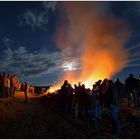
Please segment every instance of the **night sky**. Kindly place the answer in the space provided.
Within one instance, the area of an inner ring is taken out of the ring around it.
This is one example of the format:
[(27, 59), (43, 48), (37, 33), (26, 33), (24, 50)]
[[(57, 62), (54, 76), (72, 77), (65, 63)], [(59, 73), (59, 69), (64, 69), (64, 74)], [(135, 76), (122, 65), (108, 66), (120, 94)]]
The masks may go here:
[[(67, 69), (64, 65), (62, 58), (62, 50), (59, 49), (56, 43), (54, 38), (54, 34), (59, 23), (61, 19), (59, 11), (61, 2), (25, 2), (4, 2), (0, 2), (0, 18), (1, 16), (0, 25), (0, 53), (1, 51), (0, 60), (0, 72), (6, 72), (11, 74), (16, 73), (20, 79), (21, 83), (27, 80), (30, 84), (37, 85), (48, 85), (56, 82), (58, 77), (60, 77)], [(133, 73), (135, 76), (139, 76), (140, 64), (140, 2), (97, 2), (100, 8), (102, 8), (106, 11), (105, 14), (112, 15), (126, 21), (131, 29), (131, 35), (127, 41), (124, 46), (129, 52), (129, 61), (120, 72), (116, 73), (113, 77), (114, 78), (118, 76), (123, 81), (127, 77), (129, 73)], [(77, 69), (81, 69), (76, 67)]]

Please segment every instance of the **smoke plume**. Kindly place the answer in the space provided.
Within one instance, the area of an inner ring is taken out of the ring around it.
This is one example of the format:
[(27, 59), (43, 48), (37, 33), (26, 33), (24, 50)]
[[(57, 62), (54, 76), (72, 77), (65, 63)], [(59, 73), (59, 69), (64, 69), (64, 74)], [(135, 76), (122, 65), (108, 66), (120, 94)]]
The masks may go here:
[(55, 36), (55, 40), (58, 47), (62, 50), (69, 48), (69, 52), (64, 54), (64, 59), (71, 57), (79, 58), (80, 62), (80, 70), (74, 71), (69, 70), (64, 72), (64, 76), (59, 79), (63, 80), (66, 79), (71, 82), (74, 83), (81, 81), (90, 87), (97, 80), (107, 78), (111, 78), (111, 76), (119, 71), (124, 67), (127, 62), (128, 54), (124, 47), (126, 41), (130, 35), (130, 31), (129, 27), (126, 22), (119, 18), (112, 15), (108, 13), (108, 7), (105, 2), (61, 2), (60, 6), (60, 10), (61, 18), (56, 31)]

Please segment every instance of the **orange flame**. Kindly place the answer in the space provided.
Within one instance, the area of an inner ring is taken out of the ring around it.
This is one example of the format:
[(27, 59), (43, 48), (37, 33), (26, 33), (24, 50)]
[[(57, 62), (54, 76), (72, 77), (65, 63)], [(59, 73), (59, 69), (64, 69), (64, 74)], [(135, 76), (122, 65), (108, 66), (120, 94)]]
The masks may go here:
[(126, 22), (113, 16), (109, 16), (107, 12), (105, 16), (98, 14), (101, 13), (100, 8), (96, 8), (102, 3), (92, 2), (94, 3), (82, 2), (78, 3), (74, 2), (68, 3), (70, 2), (65, 2), (59, 7), (67, 12), (61, 11), (62, 18), (55, 35), (56, 42), (60, 49), (64, 50), (68, 47), (71, 48), (69, 53), (64, 54), (64, 58), (72, 54), (73, 55), (76, 51), (80, 49), (80, 58), (81, 68), (78, 72), (76, 71), (72, 71), (72, 66), (65, 71), (63, 77), (59, 79), (61, 82), (56, 87), (60, 87), (63, 80), (67, 79), (72, 85), (77, 83), (82, 82), (86, 87), (91, 88), (94, 82), (98, 80), (102, 80), (105, 78), (111, 78), (112, 75), (119, 71), (124, 67), (127, 62), (128, 54), (123, 46), (130, 35), (130, 31), (129, 27)]

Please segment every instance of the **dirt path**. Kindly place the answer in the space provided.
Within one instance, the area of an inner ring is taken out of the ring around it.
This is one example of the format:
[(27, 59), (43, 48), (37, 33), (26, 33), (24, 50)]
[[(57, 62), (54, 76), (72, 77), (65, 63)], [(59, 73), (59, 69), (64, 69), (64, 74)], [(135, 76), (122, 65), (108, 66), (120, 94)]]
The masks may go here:
[[(24, 94), (22, 93), (16, 93), (16, 94), (15, 98), (10, 97), (7, 99), (0, 99), (0, 138), (11, 138), (9, 139), (24, 138), (22, 139), (28, 138), (37, 139), (35, 138), (41, 139), (46, 138), (44, 139), (52, 138), (56, 139), (57, 138), (67, 138), (71, 139), (73, 138), (77, 139), (87, 138), (86, 135), (86, 122), (85, 120), (79, 121), (78, 122), (71, 118), (67, 119), (62, 119), (58, 98), (53, 97), (53, 98), (44, 97), (30, 96), (29, 97), (29, 101), (28, 103), (24, 103)], [(127, 113), (125, 104), (120, 107), (120, 113), (123, 126), (123, 133), (122, 138), (140, 138), (139, 132), (140, 126), (139, 127), (140, 119), (140, 112), (134, 112), (128, 111)], [(110, 121), (109, 116), (105, 113), (104, 113), (101, 120), (102, 124), (102, 130), (103, 138), (114, 138), (116, 137), (110, 135)], [(95, 138), (94, 136), (93, 134), (93, 138)]]
[[(19, 96), (19, 94), (24, 94), (22, 93), (17, 93), (15, 98), (10, 97), (10, 98), (4, 100), (0, 99), (0, 138), (75, 138), (79, 137), (79, 133), (77, 134), (78, 127), (75, 127), (72, 123), (67, 121), (67, 120), (62, 119), (61, 115), (56, 113), (50, 109), (52, 108), (48, 106), (45, 107), (43, 104), (40, 103), (40, 98), (36, 97), (30, 98), (28, 103), (24, 103), (24, 99), (23, 96)], [(83, 139), (84, 137), (84, 133), (82, 137), (83, 130), (80, 135)]]

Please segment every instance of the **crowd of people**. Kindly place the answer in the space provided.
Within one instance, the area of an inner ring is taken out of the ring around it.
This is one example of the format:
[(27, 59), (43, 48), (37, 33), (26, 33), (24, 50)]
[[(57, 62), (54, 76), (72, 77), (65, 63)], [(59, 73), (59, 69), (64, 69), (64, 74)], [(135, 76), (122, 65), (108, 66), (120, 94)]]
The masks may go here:
[(139, 109), (140, 105), (140, 78), (134, 78), (133, 74), (130, 74), (128, 78), (126, 78), (125, 83), (126, 84), (122, 84), (118, 78), (114, 81), (107, 79), (97, 81), (93, 86), (92, 90), (88, 88), (87, 89), (83, 83), (81, 86), (80, 82), (77, 86), (76, 83), (73, 88), (70, 83), (69, 84), (67, 80), (65, 80), (63, 85), (62, 85), (59, 93), (60, 93), (62, 101), (61, 100), (63, 112), (63, 117), (66, 118), (71, 114), (73, 114), (76, 120), (80, 118), (86, 117), (88, 121), (88, 126), (89, 130), (88, 133), (94, 128), (94, 130), (96, 134), (96, 136), (101, 136), (101, 132), (100, 130), (101, 126), (99, 122), (102, 115), (102, 109), (105, 108), (109, 110), (112, 117), (112, 128), (113, 132), (119, 135), (122, 133), (121, 123), (119, 115), (119, 104), (122, 103), (124, 97), (128, 98), (128, 107), (130, 108), (132, 104), (133, 104), (136, 109)]
[[(102, 116), (102, 111), (104, 108), (108, 109), (112, 117), (112, 130), (118, 135), (122, 134), (121, 120), (120, 122), (119, 111), (119, 105), (123, 102), (123, 98), (127, 98), (128, 106), (128, 108), (131, 108), (132, 104), (136, 109), (140, 109), (140, 76), (139, 78), (135, 78), (131, 73), (126, 79), (124, 84), (122, 84), (118, 78), (114, 81), (109, 79), (99, 80), (93, 84), (93, 85), (92, 89), (88, 88), (86, 88), (84, 84), (78, 83), (78, 85), (75, 84), (73, 87), (68, 81), (69, 80), (65, 80), (64, 83), (59, 91), (59, 92), (61, 96), (62, 109), (63, 117), (66, 118), (70, 115), (73, 115), (76, 120), (80, 119), (87, 118), (88, 130), (89, 135), (94, 128), (95, 133), (97, 137), (101, 137), (101, 129), (102, 125), (100, 124), (100, 120)], [(0, 98), (6, 98), (10, 96), (14, 96), (16, 88), (19, 83), (19, 81), (16, 75), (16, 74), (10, 76), (9, 74), (5, 73), (1, 73), (0, 76)], [(27, 102), (27, 98), (28, 84), (26, 81), (24, 84), (25, 100), (25, 102)]]
[(16, 74), (14, 74), (10, 76), (10, 74), (3, 72), (5, 73), (1, 73), (0, 76), (0, 98), (8, 98), (10, 96), (14, 96), (15, 94), (16, 87), (18, 86), (19, 82), (18, 78), (17, 78)]

